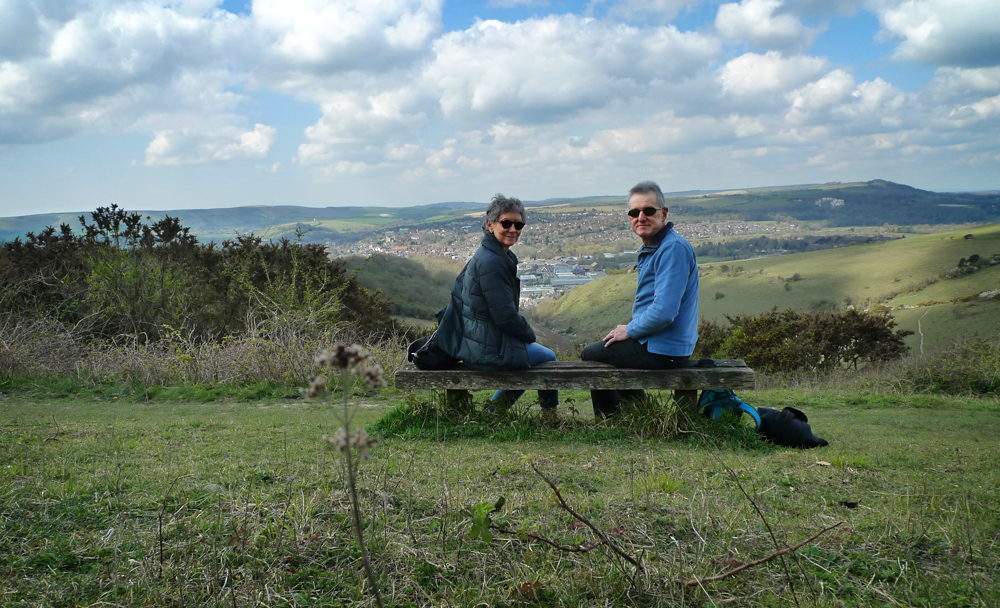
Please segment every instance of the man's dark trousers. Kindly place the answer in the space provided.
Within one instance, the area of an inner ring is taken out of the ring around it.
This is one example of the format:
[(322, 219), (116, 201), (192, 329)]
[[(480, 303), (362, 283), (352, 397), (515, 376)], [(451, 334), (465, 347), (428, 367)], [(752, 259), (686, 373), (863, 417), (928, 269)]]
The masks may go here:
[[(594, 342), (583, 349), (580, 359), (607, 363), (617, 367), (645, 369), (674, 369), (683, 366), (689, 360), (687, 356), (677, 357), (650, 353), (645, 344), (631, 338), (626, 340), (614, 342), (606, 347), (603, 341)], [(645, 400), (645, 390), (592, 390), (591, 394), (595, 417), (604, 418), (618, 413), (622, 402), (629, 400)]]

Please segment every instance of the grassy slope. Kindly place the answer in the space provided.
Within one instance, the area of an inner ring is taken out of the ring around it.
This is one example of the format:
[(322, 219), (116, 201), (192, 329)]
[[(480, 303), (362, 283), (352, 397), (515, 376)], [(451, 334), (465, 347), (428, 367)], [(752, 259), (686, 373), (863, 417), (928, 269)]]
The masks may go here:
[[(912, 305), (934, 300), (949, 302), (937, 306), (895, 311), (901, 328), (917, 331), (917, 319), (927, 312), (921, 324), (927, 343), (961, 334), (1000, 335), (1000, 302), (995, 300), (953, 304), (950, 300), (1000, 287), (1000, 266), (989, 267), (959, 279), (941, 280), (925, 288), (925, 284), (956, 265), (961, 258), (977, 254), (985, 258), (1000, 252), (1000, 224), (958, 231), (910, 237), (896, 241), (728, 263), (731, 269), (743, 267), (740, 273), (721, 273), (720, 264), (702, 265), (700, 312), (703, 317), (722, 321), (726, 314), (746, 313), (755, 314), (775, 307), (810, 311), (844, 305), (846, 297), (859, 304), (887, 297), (891, 306)], [(556, 310), (548, 319), (556, 328), (572, 328), (581, 341), (629, 319), (635, 284), (635, 275), (614, 275), (577, 288), (559, 300)], [(782, 277), (790, 277), (798, 272), (802, 280), (790, 282), (791, 289), (787, 291)], [(919, 346), (919, 335), (908, 339), (911, 346)], [(972, 239), (961, 238), (966, 234), (974, 234)]]
[(455, 278), (465, 264), (452, 259), (429, 256), (414, 256), (407, 258), (383, 255), (376, 255), (366, 259), (359, 256), (345, 257), (348, 271), (353, 271), (364, 262), (364, 266), (358, 273), (358, 278), (364, 286), (370, 289), (378, 289), (395, 303), (394, 314), (431, 320), (436, 312), (447, 305)]

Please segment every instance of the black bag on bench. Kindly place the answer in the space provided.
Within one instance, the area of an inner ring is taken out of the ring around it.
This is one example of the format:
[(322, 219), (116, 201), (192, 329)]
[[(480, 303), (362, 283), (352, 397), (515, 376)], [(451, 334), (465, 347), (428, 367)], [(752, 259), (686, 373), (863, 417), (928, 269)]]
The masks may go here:
[(420, 338), (409, 345), (407, 351), (407, 360), (413, 363), (419, 370), (438, 370), (449, 369), (456, 366), (459, 361), (442, 350), (435, 342), (436, 333)]
[(438, 370), (449, 369), (457, 366), (460, 360), (452, 356), (439, 345), (439, 333), (452, 334), (461, 330), (461, 323), (455, 311), (461, 308), (455, 306), (455, 296), (453, 295), (449, 305), (434, 315), (440, 325), (432, 335), (421, 338), (411, 343), (407, 350), (407, 360), (413, 363), (420, 370)]

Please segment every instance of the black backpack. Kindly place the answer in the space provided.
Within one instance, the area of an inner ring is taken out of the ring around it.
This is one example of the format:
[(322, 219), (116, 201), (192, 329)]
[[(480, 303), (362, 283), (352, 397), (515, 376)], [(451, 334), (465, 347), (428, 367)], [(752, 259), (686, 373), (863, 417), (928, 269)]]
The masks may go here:
[(453, 368), (460, 362), (440, 348), (435, 341), (436, 333), (420, 338), (409, 345), (407, 351), (407, 360), (413, 363), (419, 370), (440, 370)]
[[(407, 351), (407, 360), (413, 363), (420, 370), (436, 370), (449, 369), (458, 365), (460, 360), (452, 356), (442, 347), (441, 340), (451, 348), (457, 350), (456, 342), (460, 342), (459, 337), (462, 329), (460, 313), (461, 301), (455, 296), (454, 287), (449, 305), (437, 312), (434, 316), (438, 322), (438, 327), (432, 335), (418, 339), (409, 345)], [(459, 281), (464, 271), (459, 276)]]

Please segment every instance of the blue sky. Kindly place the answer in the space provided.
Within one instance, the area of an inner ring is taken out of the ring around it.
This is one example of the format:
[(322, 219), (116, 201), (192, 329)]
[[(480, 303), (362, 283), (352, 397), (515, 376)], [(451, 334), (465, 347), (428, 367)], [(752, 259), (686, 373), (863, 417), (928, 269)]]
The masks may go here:
[(410, 205), (462, 200), (485, 201), (498, 192), (527, 199), (622, 193), (639, 180), (654, 179), (667, 191), (724, 189), (802, 183), (886, 179), (940, 192), (1000, 189), (1000, 15), (994, 0), (743, 0), (735, 2), (684, 0), (495, 0), (468, 2), (433, 0), (180, 0), (161, 2), (104, 0), (0, 0), (0, 216), (87, 210), (114, 202), (128, 209), (212, 208), (245, 205)]

